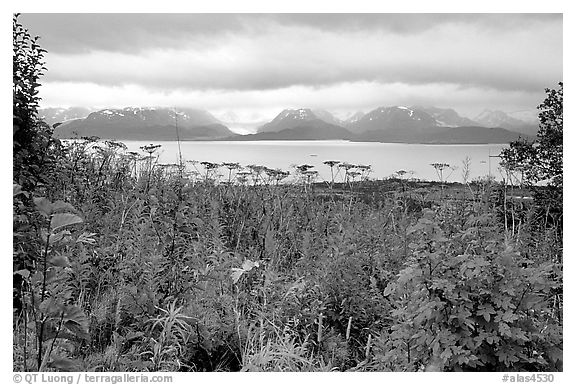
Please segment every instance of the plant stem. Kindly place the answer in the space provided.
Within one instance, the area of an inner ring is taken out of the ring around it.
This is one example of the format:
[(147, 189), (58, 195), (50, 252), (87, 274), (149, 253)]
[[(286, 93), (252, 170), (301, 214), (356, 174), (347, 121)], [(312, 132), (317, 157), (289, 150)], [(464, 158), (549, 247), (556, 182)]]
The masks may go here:
[[(46, 240), (46, 244), (44, 252), (43, 265), (43, 278), (41, 294), (41, 299), (40, 304), (44, 301), (45, 297), (46, 288), (47, 282), (47, 258), (49, 247), (50, 235), (51, 235), (50, 231), (49, 231)], [(37, 362), (38, 370), (40, 370), (42, 363), (42, 357), (43, 341), (46, 318), (43, 315), (40, 325), (40, 329), (38, 335), (38, 343)], [(50, 225), (48, 225), (48, 231), (50, 229)]]

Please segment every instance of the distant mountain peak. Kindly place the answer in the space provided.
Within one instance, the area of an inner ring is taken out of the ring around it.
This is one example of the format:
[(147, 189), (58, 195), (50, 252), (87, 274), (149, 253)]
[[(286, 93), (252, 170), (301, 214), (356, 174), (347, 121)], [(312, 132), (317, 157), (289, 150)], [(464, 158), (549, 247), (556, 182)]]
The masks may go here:
[(424, 111), (434, 118), (437, 123), (436, 125), (440, 127), (447, 127), (470, 126), (476, 126), (479, 124), (477, 122), (472, 120), (465, 117), (460, 116), (454, 109), (450, 108), (428, 107), (416, 106), (412, 108)]
[(275, 119), (291, 119), (308, 120), (317, 118), (315, 114), (313, 113), (311, 109), (307, 108), (301, 108), (297, 109), (286, 109), (281, 112)]
[(177, 137), (176, 127), (179, 128), (180, 139), (207, 138), (219, 138), (234, 135), (231, 131), (207, 111), (197, 109), (185, 108), (153, 107), (125, 107), (123, 108), (106, 108), (91, 113), (83, 119), (77, 119), (65, 122), (55, 130), (55, 135), (62, 138), (74, 137), (74, 133), (84, 136), (96, 136), (108, 139), (134, 139), (173, 140)]
[(535, 135), (538, 130), (538, 121), (535, 116), (537, 116), (536, 110), (530, 113), (522, 110), (522, 114), (518, 113), (511, 113), (517, 117), (515, 117), (505, 112), (498, 110), (484, 109), (475, 119), (481, 126), (488, 127), (498, 127), (530, 135)]
[(403, 131), (416, 133), (428, 132), (437, 128), (446, 128), (464, 126), (475, 126), (479, 124), (459, 115), (454, 109), (448, 108), (413, 106), (398, 105), (389, 107), (379, 107), (369, 112), (358, 119), (347, 122), (347, 126), (352, 131), (356, 133), (360, 133), (374, 130), (395, 131), (399, 132)]
[(343, 127), (345, 123), (335, 117), (329, 112), (321, 109), (299, 108), (297, 109), (286, 109), (281, 112), (271, 121), (259, 127), (258, 133), (282, 133), (282, 137), (287, 138), (291, 137), (304, 138), (318, 138), (324, 136), (332, 139), (348, 137), (351, 134)]
[(414, 113), (414, 110), (411, 109), (407, 107), (403, 106), (398, 106), (395, 108), (402, 110), (403, 110), (409, 113), (409, 116), (412, 117)]
[(259, 128), (258, 132), (278, 132), (286, 129), (290, 129), (307, 125), (316, 125), (323, 123), (335, 125), (339, 125), (340, 122), (327, 111), (319, 110), (314, 111), (309, 108), (300, 108), (296, 109), (286, 109), (282, 111), (271, 121), (263, 125)]
[(61, 107), (49, 107), (47, 108), (39, 108), (38, 113), (39, 117), (43, 119), (47, 123), (51, 126), (56, 123), (61, 123), (72, 120), (76, 119), (80, 119), (84, 118), (90, 114), (95, 109), (80, 107), (69, 107), (65, 108)]
[(507, 112), (508, 115), (516, 119), (528, 124), (537, 125), (539, 124), (539, 110), (535, 109), (530, 109), (528, 110), (522, 110), (510, 112)]
[(484, 126), (491, 127), (504, 127), (519, 126), (524, 124), (524, 122), (509, 115), (504, 111), (488, 109), (485, 109), (474, 119), (479, 123)]
[(411, 107), (401, 106), (394, 106), (390, 107), (379, 107), (374, 110), (369, 112), (350, 126), (356, 132), (360, 132), (372, 130), (400, 130), (410, 128), (418, 128), (422, 129), (428, 127), (437, 126), (436, 122), (430, 115), (423, 111)]

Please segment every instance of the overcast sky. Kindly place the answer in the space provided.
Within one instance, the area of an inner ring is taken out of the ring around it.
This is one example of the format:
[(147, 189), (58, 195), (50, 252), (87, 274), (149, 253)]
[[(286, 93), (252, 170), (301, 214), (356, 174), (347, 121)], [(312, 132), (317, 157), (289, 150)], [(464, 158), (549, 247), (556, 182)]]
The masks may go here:
[(46, 49), (46, 72), (41, 89), (42, 106), (124, 107), (129, 106), (175, 106), (203, 108), (224, 119), (234, 115), (240, 121), (269, 120), (284, 108), (308, 107), (325, 109), (343, 117), (359, 110), (366, 112), (380, 106), (407, 105), (424, 105), (455, 108), (459, 113), (472, 118), (486, 108), (503, 110), (509, 112), (533, 109), (544, 99), (544, 87), (555, 87), (562, 78), (562, 16), (557, 14), (459, 14), (278, 14), (274, 15), (226, 14), (24, 14), (20, 20), (33, 34), (41, 36), (41, 46)]

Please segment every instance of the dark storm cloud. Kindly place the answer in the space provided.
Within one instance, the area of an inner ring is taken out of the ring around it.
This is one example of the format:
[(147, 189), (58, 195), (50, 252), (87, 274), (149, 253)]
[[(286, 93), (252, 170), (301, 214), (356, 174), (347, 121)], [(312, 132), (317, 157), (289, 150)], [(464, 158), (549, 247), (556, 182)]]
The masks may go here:
[(327, 14), (323, 15), (311, 14), (292, 14), (272, 15), (271, 17), (282, 24), (304, 25), (326, 30), (355, 30), (378, 29), (400, 34), (412, 34), (421, 33), (442, 24), (477, 24), (489, 28), (507, 29), (512, 28), (528, 28), (535, 23), (561, 19), (561, 14), (448, 14), (419, 14)]
[[(170, 47), (159, 43), (142, 52), (125, 43), (123, 51), (92, 51), (83, 53), (49, 52), (47, 81), (90, 82), (109, 86), (137, 84), (156, 89), (189, 89), (264, 90), (297, 86), (323, 87), (338, 83), (363, 81), (385, 83), (402, 82), (408, 84), (447, 83), (510, 90), (539, 91), (562, 78), (562, 50), (561, 23), (545, 21), (531, 24), (531, 28), (489, 29), (482, 25), (463, 22), (470, 16), (436, 20), (452, 20), (420, 34), (391, 33), (387, 30), (363, 29), (331, 29), (351, 15), (338, 16), (338, 20), (328, 17), (323, 19), (327, 26), (313, 27), (301, 25), (312, 21), (301, 16), (297, 18), (300, 24), (291, 23), (293, 15), (281, 15), (258, 24), (266, 33), (234, 33), (186, 40)], [(117, 39), (124, 42), (126, 33)], [(233, 25), (231, 18), (227, 26)], [(161, 36), (172, 36), (168, 32)]]
[(32, 33), (42, 37), (42, 43), (49, 51), (61, 53), (83, 53), (93, 50), (137, 52), (141, 50), (160, 46), (175, 47), (185, 43), (189, 39), (210, 39), (214, 37), (229, 34), (257, 34), (262, 32), (262, 27), (272, 24), (283, 26), (298, 26), (333, 32), (380, 30), (398, 34), (418, 34), (440, 25), (449, 24), (476, 24), (488, 29), (530, 28), (539, 23), (548, 22), (561, 22), (562, 14), (24, 14), (21, 19), (30, 29)]
[(233, 31), (240, 31), (244, 28), (240, 15), (226, 14), (106, 14), (90, 13), (92, 14), (25, 14), (21, 16), (22, 21), (30, 30), (33, 34), (41, 36), (41, 42), (49, 52), (60, 53), (85, 53), (95, 50), (106, 51), (137, 52), (143, 49), (154, 48), (159, 46), (172, 47), (185, 43), (187, 38), (205, 38), (223, 34)]

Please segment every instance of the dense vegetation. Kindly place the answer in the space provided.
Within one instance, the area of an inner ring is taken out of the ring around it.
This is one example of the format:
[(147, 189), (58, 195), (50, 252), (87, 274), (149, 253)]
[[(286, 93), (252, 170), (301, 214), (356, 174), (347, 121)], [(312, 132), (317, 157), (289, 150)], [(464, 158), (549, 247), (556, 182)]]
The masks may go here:
[[(313, 184), (313, 171), (302, 165), (299, 183), (279, 183), (287, 174), (255, 165), (242, 172), (236, 164), (203, 164), (198, 175), (185, 166), (156, 164), (156, 146), (146, 146), (141, 153), (128, 153), (121, 143), (86, 138), (65, 144), (50, 137), (50, 128), (37, 119), (35, 94), (42, 65), (42, 51), (14, 18), (14, 185), (13, 216), (14, 312), (14, 370), (181, 371), (223, 370), (354, 371), (483, 371), (506, 370), (552, 371), (562, 369), (562, 210), (543, 210), (547, 201), (509, 199), (507, 184), (485, 179), (457, 187), (445, 185), (444, 181), (424, 187), (401, 177), (379, 182), (348, 179), (346, 183)], [(533, 191), (548, 191), (552, 187), (533, 185)]]

